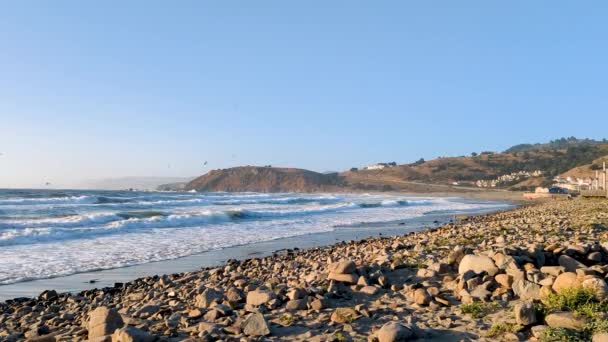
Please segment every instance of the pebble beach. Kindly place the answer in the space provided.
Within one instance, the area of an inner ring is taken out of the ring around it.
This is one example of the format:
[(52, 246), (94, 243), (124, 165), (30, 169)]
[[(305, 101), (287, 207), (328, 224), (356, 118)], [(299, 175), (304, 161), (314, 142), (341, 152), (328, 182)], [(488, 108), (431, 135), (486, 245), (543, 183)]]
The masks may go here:
[(492, 214), (466, 217), (439, 227), (394, 237), (380, 237), (339, 243), (325, 247), (283, 250), (270, 256), (243, 260), (230, 260), (224, 265), (191, 272), (147, 277), (101, 289), (89, 290), (74, 294), (46, 290), (36, 298), (13, 299), (0, 304), (0, 340), (67, 341), (373, 341), (383, 342), (416, 340), (435, 341), (571, 341), (608, 341), (607, 297), (608, 287), (605, 278), (608, 273), (608, 201), (576, 199), (533, 204)]

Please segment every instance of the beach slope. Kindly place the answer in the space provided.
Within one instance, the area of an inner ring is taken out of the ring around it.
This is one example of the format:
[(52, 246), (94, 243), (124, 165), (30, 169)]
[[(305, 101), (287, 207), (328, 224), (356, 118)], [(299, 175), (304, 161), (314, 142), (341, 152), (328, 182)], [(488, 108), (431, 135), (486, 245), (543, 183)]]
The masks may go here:
[(240, 261), (232, 260), (225, 265), (194, 272), (144, 278), (110, 288), (85, 291), (79, 294), (58, 294), (52, 290), (42, 293), (39, 298), (8, 301), (1, 306), (0, 336), (8, 340), (44, 336), (45, 340), (79, 340), (105, 337), (116, 341), (135, 336), (139, 340), (178, 340), (207, 341), (265, 337), (269, 340), (326, 341), (364, 340), (393, 341), (420, 338), (426, 340), (450, 340), (469, 339), (508, 340), (539, 339), (556, 335), (589, 340), (608, 325), (603, 314), (608, 287), (604, 279), (607, 273), (608, 202), (580, 200), (554, 201), (492, 214), (463, 218), (435, 229), (389, 238), (372, 238), (356, 242), (345, 242), (322, 248), (282, 251), (271, 256)]

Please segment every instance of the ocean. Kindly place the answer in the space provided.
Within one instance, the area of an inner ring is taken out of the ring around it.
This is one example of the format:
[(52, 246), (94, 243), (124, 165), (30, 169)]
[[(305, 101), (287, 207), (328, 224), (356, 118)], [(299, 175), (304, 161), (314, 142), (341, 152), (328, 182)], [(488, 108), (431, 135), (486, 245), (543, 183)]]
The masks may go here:
[(461, 213), (469, 211), (499, 209), (509, 206), (505, 203), (472, 200), (450, 197), (413, 197), (381, 194), (209, 193), (109, 191), (55, 190), (0, 190), (0, 284), (8, 284), (30, 280), (63, 276), (83, 272), (122, 267), (178, 258), (217, 249), (316, 233), (329, 232), (351, 226), (376, 225), (441, 213)]

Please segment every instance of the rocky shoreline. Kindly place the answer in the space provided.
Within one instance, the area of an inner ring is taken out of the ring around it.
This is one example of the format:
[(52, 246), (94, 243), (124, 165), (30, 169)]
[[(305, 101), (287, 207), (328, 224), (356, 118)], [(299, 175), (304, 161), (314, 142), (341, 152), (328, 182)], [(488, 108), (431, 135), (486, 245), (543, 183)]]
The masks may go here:
[(605, 278), (608, 273), (608, 201), (579, 199), (570, 201), (555, 201), (492, 214), (471, 217), (433, 229), (390, 238), (375, 238), (306, 250), (286, 250), (269, 257), (229, 261), (226, 265), (194, 272), (148, 277), (102, 289), (84, 291), (78, 294), (59, 294), (52, 290), (43, 292), (37, 299), (16, 299), (0, 304), (0, 340), (65, 341), (85, 340), (98, 341), (245, 341), (252, 340), (341, 341), (474, 340), (608, 341), (608, 287)]

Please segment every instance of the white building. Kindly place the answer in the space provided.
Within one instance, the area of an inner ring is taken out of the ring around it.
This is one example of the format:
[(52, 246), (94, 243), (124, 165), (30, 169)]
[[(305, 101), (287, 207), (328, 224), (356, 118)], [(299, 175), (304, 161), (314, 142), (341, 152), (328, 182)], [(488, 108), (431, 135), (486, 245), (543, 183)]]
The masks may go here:
[(367, 166), (363, 169), (370, 170), (380, 170), (386, 168), (387, 166), (383, 164), (375, 164)]

